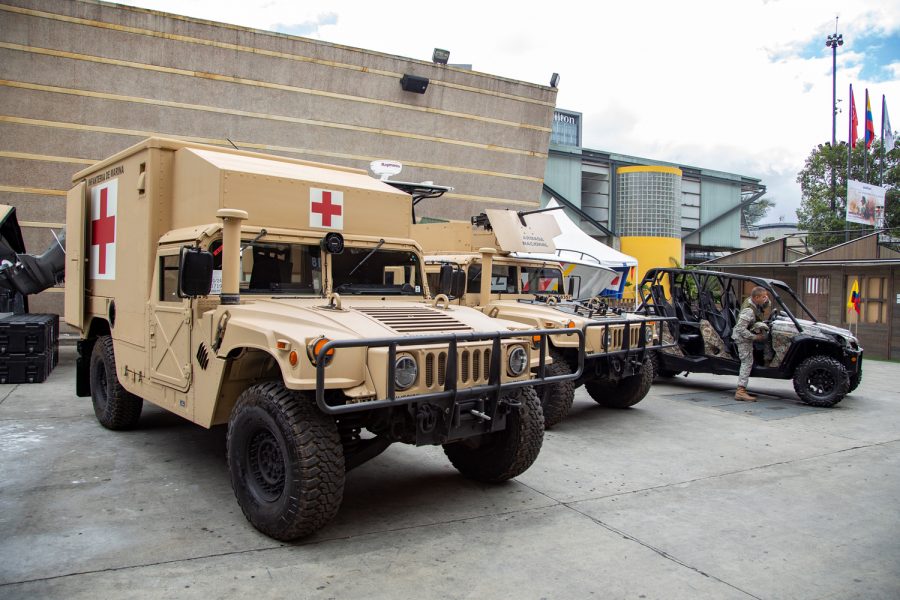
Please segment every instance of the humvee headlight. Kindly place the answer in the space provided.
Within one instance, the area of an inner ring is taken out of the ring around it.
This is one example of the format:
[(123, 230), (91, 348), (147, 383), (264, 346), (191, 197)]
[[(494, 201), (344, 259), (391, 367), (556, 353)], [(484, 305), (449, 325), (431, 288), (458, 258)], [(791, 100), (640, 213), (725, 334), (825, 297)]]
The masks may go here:
[[(307, 351), (308, 357), (313, 366), (317, 366), (317, 358), (322, 348), (331, 341), (331, 340), (323, 336), (312, 340), (307, 346)], [(324, 363), (325, 367), (329, 364), (333, 358), (335, 350), (334, 348), (330, 348), (326, 353)]]
[(521, 376), (528, 367), (528, 355), (524, 347), (517, 345), (511, 349), (508, 355), (508, 374), (515, 377)]
[(397, 389), (401, 390), (405, 390), (411, 387), (416, 381), (418, 373), (418, 369), (416, 361), (412, 356), (404, 354), (397, 357), (394, 366), (394, 382)]

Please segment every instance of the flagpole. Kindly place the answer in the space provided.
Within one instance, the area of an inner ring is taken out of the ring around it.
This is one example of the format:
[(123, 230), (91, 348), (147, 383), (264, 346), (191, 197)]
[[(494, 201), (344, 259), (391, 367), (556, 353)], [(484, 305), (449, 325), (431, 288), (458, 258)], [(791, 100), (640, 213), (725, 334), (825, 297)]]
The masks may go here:
[(885, 130), (885, 111), (886, 103), (885, 96), (883, 93), (882, 100), (882, 111), (881, 134), (882, 145), (881, 150), (881, 160), (879, 182), (879, 186), (883, 186), (883, 181), (885, 157), (885, 146), (884, 142)]
[(868, 183), (868, 169), (867, 165), (868, 151), (868, 116), (869, 98), (867, 87), (865, 91), (864, 114), (864, 133), (865, 131), (863, 148), (864, 154), (864, 167), (863, 182)]
[(849, 181), (851, 177), (851, 168), (853, 141), (853, 115), (854, 109), (853, 88), (851, 83), (849, 86), (849, 96), (850, 108), (848, 112), (848, 147), (847, 170), (847, 184), (849, 187)]

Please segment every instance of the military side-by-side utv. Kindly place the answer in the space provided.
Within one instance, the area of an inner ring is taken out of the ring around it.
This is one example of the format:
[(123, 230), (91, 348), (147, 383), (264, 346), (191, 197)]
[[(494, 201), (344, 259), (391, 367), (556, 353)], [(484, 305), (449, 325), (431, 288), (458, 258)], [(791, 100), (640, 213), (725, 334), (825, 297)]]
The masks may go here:
[[(754, 325), (768, 338), (763, 342), (755, 342), (752, 377), (791, 379), (796, 393), (805, 404), (829, 408), (839, 402), (859, 385), (862, 375), (863, 350), (856, 339), (848, 330), (821, 323), (789, 286), (781, 281), (723, 272), (674, 268), (659, 268), (648, 271), (640, 286), (642, 303), (637, 311), (649, 316), (676, 317), (680, 326), (678, 331), (663, 328), (664, 338), (675, 341), (675, 345), (654, 354), (657, 375), (669, 378), (683, 372), (696, 372), (737, 375), (740, 365), (732, 335), (743, 299), (757, 286), (765, 289), (771, 301), (765, 320)], [(799, 318), (794, 314), (801, 314), (808, 318)]]
[(295, 539), (323, 527), (338, 511), (344, 491), (345, 472), (378, 455), (393, 442), (442, 446), (451, 463), (464, 475), (482, 481), (503, 481), (524, 472), (537, 457), (543, 439), (543, 415), (533, 384), (559, 384), (582, 375), (583, 332), (568, 332), (574, 358), (572, 372), (550, 373), (547, 352), (549, 329), (493, 319), (479, 311), (431, 298), (420, 247), (410, 239), (411, 196), (353, 169), (153, 137), (77, 174), (68, 196), (65, 319), (82, 333), (78, 348), (76, 394), (91, 397), (98, 421), (110, 430), (137, 426), (144, 399), (202, 426), (227, 424), (227, 460), (235, 495), (247, 519), (262, 532), (281, 540)]
[[(546, 427), (550, 428), (564, 419), (572, 406), (575, 388), (583, 384), (595, 402), (607, 407), (628, 408), (646, 397), (653, 379), (650, 354), (664, 347), (658, 336), (660, 319), (609, 312), (599, 298), (593, 298), (583, 302), (572, 301), (559, 263), (517, 257), (516, 252), (555, 252), (552, 239), (559, 231), (551, 215), (537, 213), (527, 214), (501, 210), (489, 210), (473, 219), (471, 223), (459, 222), (412, 225), (412, 235), (422, 246), (426, 255), (426, 271), (433, 287), (446, 294), (453, 305), (475, 307), (491, 317), (519, 322), (531, 327), (584, 332), (586, 349), (584, 370), (574, 381), (567, 379), (539, 387)], [(550, 337), (550, 371), (560, 377), (578, 372), (582, 358), (574, 338), (556, 334)], [(432, 185), (385, 181), (418, 197), (434, 197), (447, 188)], [(481, 277), (486, 270), (491, 277)]]

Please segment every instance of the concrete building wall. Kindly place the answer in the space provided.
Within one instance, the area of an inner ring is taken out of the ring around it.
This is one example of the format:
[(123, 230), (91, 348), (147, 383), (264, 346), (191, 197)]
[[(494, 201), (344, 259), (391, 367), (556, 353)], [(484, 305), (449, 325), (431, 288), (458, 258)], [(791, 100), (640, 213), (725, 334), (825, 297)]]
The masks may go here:
[[(0, 202), (16, 206), (30, 252), (41, 250), (50, 240), (50, 229), (63, 226), (65, 193), (74, 172), (155, 133), (226, 146), (230, 138), (238, 147), (366, 169), (371, 159), (397, 159), (405, 164), (400, 180), (429, 180), (456, 188), (439, 201), (420, 205), (420, 215), (463, 220), (487, 207), (534, 207), (540, 202), (556, 89), (375, 52), (95, 1), (5, 0), (0, 5)], [(430, 85), (423, 95), (402, 91), (399, 80), (406, 73), (430, 78)], [(62, 294), (49, 292), (32, 300), (32, 310), (60, 311)]]

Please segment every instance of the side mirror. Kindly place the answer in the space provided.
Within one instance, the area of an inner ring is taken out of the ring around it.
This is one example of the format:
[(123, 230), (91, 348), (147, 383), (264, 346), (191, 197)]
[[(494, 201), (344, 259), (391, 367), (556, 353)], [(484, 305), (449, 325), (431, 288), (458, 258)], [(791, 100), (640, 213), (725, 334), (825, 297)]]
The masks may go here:
[(179, 286), (178, 293), (179, 297), (187, 297), (191, 298), (209, 295), (212, 287), (213, 263), (213, 256), (210, 252), (194, 248), (183, 247), (181, 251), (179, 265)]
[(567, 294), (570, 297), (574, 298), (575, 296), (575, 282), (574, 278), (570, 277), (568, 281), (568, 285)]
[(453, 271), (449, 296), (452, 298), (459, 298), (464, 295), (466, 287), (466, 273), (461, 269), (457, 269)]
[(438, 294), (443, 294), (450, 295), (450, 289), (452, 284), (453, 272), (453, 266), (445, 263), (440, 266), (439, 277)]

